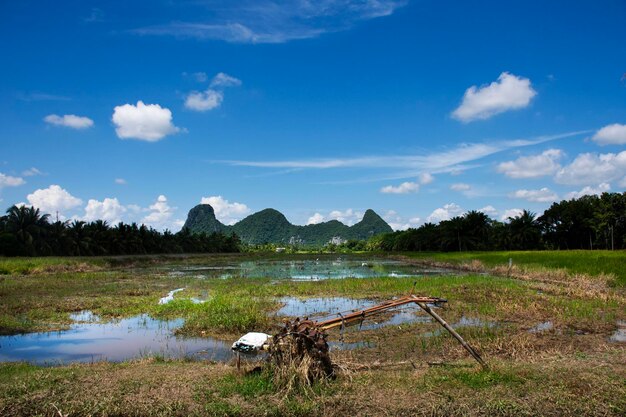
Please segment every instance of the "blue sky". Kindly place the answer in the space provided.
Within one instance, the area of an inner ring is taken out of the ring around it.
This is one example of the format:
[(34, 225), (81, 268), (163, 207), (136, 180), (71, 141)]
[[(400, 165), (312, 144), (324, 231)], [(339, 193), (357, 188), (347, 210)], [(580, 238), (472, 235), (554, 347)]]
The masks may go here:
[(281, 210), (292, 223), (303, 224), (336, 218), (347, 223), (357, 222), (368, 207), (376, 210), (398, 229), (438, 221), (476, 208), (499, 220), (524, 208), (540, 213), (554, 201), (602, 191), (624, 191), (626, 184), (626, 4), (623, 0), (591, 1), (463, 2), (425, 0), (215, 1), (77, 1), (47, 2), (26, 1), (0, 3), (0, 204), (4, 209), (15, 203), (32, 204), (64, 219), (141, 221), (155, 227), (178, 230), (189, 209), (201, 201), (213, 203), (220, 219), (228, 224), (267, 206)]

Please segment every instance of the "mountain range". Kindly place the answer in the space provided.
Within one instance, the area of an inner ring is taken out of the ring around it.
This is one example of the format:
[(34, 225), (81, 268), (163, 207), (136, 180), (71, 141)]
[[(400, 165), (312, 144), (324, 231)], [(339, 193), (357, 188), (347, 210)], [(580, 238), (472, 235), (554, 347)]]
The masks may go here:
[(250, 244), (274, 243), (287, 245), (292, 244), (316, 246), (320, 246), (330, 242), (331, 240), (335, 243), (348, 240), (363, 240), (375, 235), (393, 232), (392, 228), (376, 213), (370, 209), (366, 211), (361, 221), (351, 226), (346, 225), (336, 220), (302, 226), (291, 224), (282, 213), (274, 209), (268, 208), (253, 214), (232, 225), (225, 225), (216, 218), (213, 207), (208, 204), (199, 204), (191, 209), (183, 227), (194, 233), (207, 233), (220, 232), (237, 234), (243, 242)]

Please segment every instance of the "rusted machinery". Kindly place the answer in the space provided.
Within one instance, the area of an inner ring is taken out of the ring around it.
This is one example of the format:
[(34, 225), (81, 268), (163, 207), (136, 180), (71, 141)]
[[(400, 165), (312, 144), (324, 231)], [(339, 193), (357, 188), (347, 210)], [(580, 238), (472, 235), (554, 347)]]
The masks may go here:
[(330, 376), (334, 374), (332, 363), (329, 356), (329, 347), (327, 341), (327, 330), (339, 327), (343, 328), (361, 322), (365, 319), (391, 309), (410, 304), (416, 304), (452, 334), (479, 364), (485, 368), (488, 367), (477, 351), (466, 342), (453, 328), (434, 311), (431, 307), (438, 307), (447, 302), (444, 298), (420, 296), (411, 294), (391, 300), (366, 309), (338, 314), (334, 317), (323, 321), (315, 321), (297, 318), (292, 321), (286, 321), (280, 332), (273, 336), (260, 333), (249, 333), (234, 343), (232, 349), (237, 352), (248, 353), (260, 351), (267, 351), (271, 362), (277, 365), (281, 365), (285, 363), (300, 364), (306, 360), (310, 379), (315, 379), (321, 376)]

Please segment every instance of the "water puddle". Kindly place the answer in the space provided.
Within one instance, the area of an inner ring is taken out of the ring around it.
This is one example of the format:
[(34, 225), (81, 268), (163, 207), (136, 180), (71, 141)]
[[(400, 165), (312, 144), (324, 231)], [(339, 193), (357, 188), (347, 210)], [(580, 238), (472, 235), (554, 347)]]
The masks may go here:
[[(174, 294), (179, 292), (185, 290), (185, 288), (180, 288), (171, 291), (164, 297), (159, 300), (159, 305), (168, 304), (174, 300)], [(208, 291), (203, 291), (199, 297), (194, 297), (188, 298), (192, 303), (197, 304), (205, 303), (208, 299)]]
[(212, 265), (171, 265), (157, 268), (157, 271), (162, 271), (171, 277), (192, 276), (199, 279), (214, 278), (228, 278), (232, 277), (286, 279), (301, 281), (313, 281), (329, 279), (338, 279), (351, 277), (358, 278), (369, 278), (385, 276), (398, 277), (417, 277), (441, 275), (453, 273), (458, 275), (458, 271), (420, 266), (397, 260), (382, 258), (377, 259), (348, 256), (322, 256), (314, 258), (282, 259), (247, 261), (227, 260), (216, 260)]
[(528, 330), (529, 333), (541, 333), (549, 331), (553, 329), (554, 327), (553, 323), (551, 321), (547, 321), (545, 322), (539, 323), (535, 326)]
[(159, 304), (162, 305), (162, 304), (166, 304), (174, 300), (174, 294), (176, 294), (176, 293), (184, 290), (186, 288), (179, 288), (171, 291), (164, 297), (159, 300)]
[(174, 331), (184, 323), (182, 319), (163, 321), (154, 319), (146, 315), (142, 315), (107, 323), (96, 323), (100, 319), (90, 312), (80, 312), (72, 316), (77, 321), (69, 330), (43, 333), (33, 333), (9, 336), (0, 336), (0, 362), (25, 361), (45, 365), (63, 364), (72, 362), (121, 361), (148, 356), (159, 356), (167, 358), (190, 358), (220, 361), (228, 361), (233, 357), (229, 342), (211, 338), (185, 338), (174, 335)]
[[(291, 297), (284, 297), (277, 300), (285, 305), (277, 311), (278, 316), (308, 318), (315, 320), (337, 317), (338, 313), (344, 314), (372, 307), (379, 303), (375, 301), (366, 299), (357, 299), (342, 297), (327, 297), (302, 299)], [(433, 319), (429, 316), (425, 315), (417, 305), (409, 304), (390, 310), (384, 315), (366, 318), (361, 324), (356, 324), (350, 327), (357, 327), (362, 330), (371, 330), (393, 325), (398, 325), (412, 323), (430, 323)]]
[(615, 342), (625, 343), (626, 341), (626, 321), (620, 320), (618, 320), (617, 323), (618, 328), (616, 330), (610, 338), (610, 341)]
[(331, 351), (335, 350), (344, 351), (348, 351), (363, 348), (372, 348), (377, 347), (375, 343), (367, 341), (347, 342), (335, 341), (327, 342)]

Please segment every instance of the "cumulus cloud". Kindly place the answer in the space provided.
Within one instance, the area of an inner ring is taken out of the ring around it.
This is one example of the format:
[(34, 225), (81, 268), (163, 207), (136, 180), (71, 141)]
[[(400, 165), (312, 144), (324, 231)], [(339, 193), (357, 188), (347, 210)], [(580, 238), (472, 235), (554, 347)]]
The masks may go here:
[(316, 212), (316, 213), (307, 220), (307, 225), (318, 224), (323, 222), (325, 218), (321, 213)]
[(68, 210), (74, 209), (82, 204), (82, 200), (72, 195), (66, 190), (57, 185), (51, 185), (47, 188), (43, 189), (39, 189), (30, 194), (27, 195), (28, 202), (34, 207), (39, 208), (43, 213), (53, 214), (57, 212), (63, 213)]
[(416, 227), (421, 221), (420, 217), (415, 217), (407, 219), (401, 216), (394, 210), (389, 210), (384, 214), (383, 218), (389, 225), (393, 230), (405, 230)]
[(117, 198), (105, 198), (102, 202), (94, 199), (89, 199), (85, 209), (85, 213), (82, 220), (89, 221), (102, 220), (106, 221), (110, 224), (116, 224), (122, 221), (122, 217), (128, 210), (122, 205), (121, 205)]
[(592, 138), (592, 140), (601, 145), (622, 145), (626, 144), (626, 125), (622, 124), (615, 123), (604, 127), (597, 131)]
[(555, 180), (557, 183), (569, 185), (585, 185), (598, 184), (618, 180), (626, 175), (626, 150), (616, 154), (614, 153), (601, 154), (587, 153), (579, 154), (570, 165), (565, 166), (556, 173)]
[(169, 205), (167, 198), (163, 195), (159, 195), (155, 202), (147, 208), (148, 214), (140, 221), (144, 224), (159, 230), (169, 229), (174, 230), (181, 228), (185, 222), (180, 219), (174, 219), (173, 217), (177, 208)]
[(330, 212), (328, 216), (328, 220), (337, 220), (345, 224), (350, 226), (358, 222), (362, 219), (364, 214), (362, 212), (354, 210), (350, 208), (343, 211), (339, 210), (334, 210)]
[(117, 178), (114, 180), (115, 184), (122, 185), (126, 185), (127, 183), (127, 181), (125, 179), (121, 178)]
[(471, 188), (472, 187), (468, 184), (464, 183), (455, 183), (450, 186), (450, 189), (454, 191), (469, 191)]
[(185, 102), (185, 107), (192, 110), (199, 111), (205, 111), (212, 110), (219, 107), (224, 99), (223, 92), (210, 89), (207, 90), (202, 92), (193, 91), (186, 97)]
[(537, 93), (531, 86), (531, 81), (527, 78), (519, 77), (504, 71), (497, 80), (488, 85), (480, 87), (472, 86), (466, 90), (461, 105), (452, 113), (452, 117), (461, 121), (466, 122), (483, 119), (487, 119), (493, 116), (506, 111), (524, 108), (528, 106), (531, 100)]
[(524, 189), (518, 190), (509, 195), (513, 198), (524, 199), (533, 202), (553, 202), (559, 199), (556, 193), (545, 187), (538, 190), (528, 190)]
[(208, 204), (212, 206), (214, 210), (217, 219), (223, 223), (229, 225), (234, 224), (250, 213), (250, 209), (246, 204), (235, 202), (231, 202), (219, 195), (215, 196), (205, 197), (201, 198), (201, 204)]
[(157, 104), (144, 104), (143, 101), (138, 101), (136, 105), (130, 104), (126, 104), (115, 107), (112, 120), (116, 127), (117, 136), (121, 139), (135, 139), (153, 142), (163, 139), (167, 135), (177, 133), (180, 129), (172, 124), (172, 114), (170, 110)]
[(451, 203), (443, 206), (443, 207), (435, 209), (427, 218), (427, 222), (432, 223), (438, 223), (445, 220), (448, 220), (463, 213), (463, 209), (455, 203)]
[(560, 167), (558, 160), (563, 157), (563, 152), (558, 149), (548, 149), (540, 154), (531, 156), (521, 157), (513, 161), (502, 162), (497, 166), (497, 171), (511, 178), (535, 178), (554, 174)]
[(2, 173), (0, 173), (0, 189), (7, 187), (14, 187), (22, 185), (26, 183), (26, 182), (23, 178), (19, 177), (10, 176)]
[(605, 192), (609, 192), (611, 187), (609, 183), (602, 183), (595, 187), (587, 186), (579, 191), (574, 191), (566, 194), (565, 197), (568, 200), (573, 199), (577, 199), (583, 196), (588, 195), (600, 195)]
[(78, 130), (83, 129), (91, 128), (94, 124), (93, 120), (87, 117), (77, 116), (72, 114), (60, 116), (55, 114), (51, 114), (44, 118), (45, 122), (51, 125), (67, 127)]
[(384, 193), (399, 194), (416, 193), (419, 191), (420, 185), (416, 182), (404, 182), (398, 186), (393, 186), (391, 185), (382, 187), (380, 192)]
[(490, 217), (494, 217), (497, 216), (498, 212), (496, 208), (491, 205), (488, 205), (484, 207), (478, 210), (478, 211), (483, 213)]
[(220, 72), (213, 77), (207, 90), (199, 92), (200, 91), (193, 91), (186, 96), (185, 103), (185, 107), (191, 110), (198, 111), (208, 111), (218, 108), (222, 103), (224, 99), (224, 88), (238, 86), (242, 84), (241, 80), (227, 74)]
[(394, 186), (390, 185), (381, 188), (380, 192), (385, 193), (398, 194), (417, 193), (420, 188), (420, 184), (423, 185), (429, 184), (434, 181), (434, 177), (429, 173), (420, 173), (418, 176), (418, 181), (414, 182), (404, 182), (398, 186)]
[(500, 219), (500, 220), (504, 222), (508, 222), (509, 218), (514, 218), (519, 216), (523, 213), (523, 209), (515, 208), (511, 208), (513, 209), (509, 209), (505, 210)]

